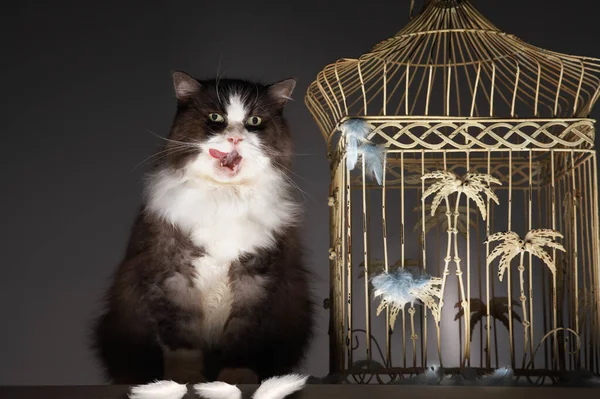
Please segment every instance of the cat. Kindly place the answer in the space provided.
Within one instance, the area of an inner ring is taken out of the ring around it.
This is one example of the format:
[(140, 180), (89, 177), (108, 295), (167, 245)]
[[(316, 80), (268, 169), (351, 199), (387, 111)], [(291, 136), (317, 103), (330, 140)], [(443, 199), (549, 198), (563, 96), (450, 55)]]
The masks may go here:
[[(167, 378), (182, 382), (215, 381), (224, 370), (247, 369), (260, 380), (289, 373), (303, 361), (313, 330), (313, 306), (309, 284), (309, 272), (303, 261), (303, 249), (299, 234), (300, 209), (292, 193), (293, 183), (289, 175), (293, 154), (291, 133), (282, 112), (296, 84), (293, 78), (269, 85), (234, 79), (198, 80), (184, 72), (172, 73), (177, 106), (170, 132), (146, 181), (143, 205), (133, 225), (127, 248), (104, 299), (104, 308), (92, 327), (92, 347), (109, 380), (118, 384), (143, 384)], [(178, 375), (166, 375), (178, 367)]]

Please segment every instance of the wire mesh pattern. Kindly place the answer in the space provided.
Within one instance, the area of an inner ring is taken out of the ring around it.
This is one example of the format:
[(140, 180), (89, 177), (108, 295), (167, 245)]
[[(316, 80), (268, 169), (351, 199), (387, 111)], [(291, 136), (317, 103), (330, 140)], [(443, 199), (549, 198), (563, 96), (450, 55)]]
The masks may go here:
[[(341, 59), (323, 69), (308, 89), (305, 100), (328, 145), (330, 164), (331, 293), (330, 370), (353, 382), (395, 383), (425, 371), (429, 367), (439, 365), (450, 371), (471, 368), (482, 374), (505, 366), (534, 383), (552, 382), (565, 370), (586, 370), (600, 376), (600, 258), (596, 154), (594, 149), (595, 121), (588, 118), (600, 90), (600, 60), (557, 53), (536, 47), (498, 29), (465, 0), (429, 0), (402, 30), (357, 59)], [(441, 295), (397, 309), (377, 303), (370, 280), (376, 275), (407, 267), (441, 280)], [(375, 182), (365, 171), (364, 159), (351, 171), (346, 164), (346, 144), (339, 127), (347, 121), (359, 118), (371, 127), (366, 140), (385, 149), (383, 182)], [(378, 317), (377, 307), (386, 306)]]

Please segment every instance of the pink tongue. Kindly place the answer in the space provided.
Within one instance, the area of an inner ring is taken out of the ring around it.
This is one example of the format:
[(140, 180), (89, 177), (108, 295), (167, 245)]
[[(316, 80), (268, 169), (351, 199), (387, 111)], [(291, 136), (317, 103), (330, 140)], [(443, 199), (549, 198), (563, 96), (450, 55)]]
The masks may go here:
[(229, 153), (222, 152), (212, 148), (208, 150), (210, 154), (213, 158), (220, 159), (225, 158), (228, 154)]
[(242, 158), (237, 151), (233, 150), (232, 152), (227, 153), (214, 149), (209, 149), (209, 153), (213, 158), (220, 159), (220, 165), (232, 169), (236, 166), (241, 162)]

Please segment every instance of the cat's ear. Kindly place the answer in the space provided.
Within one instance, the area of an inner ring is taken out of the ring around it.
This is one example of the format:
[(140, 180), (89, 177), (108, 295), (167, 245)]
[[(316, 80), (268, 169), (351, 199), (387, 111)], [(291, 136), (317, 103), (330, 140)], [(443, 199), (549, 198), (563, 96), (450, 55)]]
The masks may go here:
[(268, 88), (271, 98), (275, 100), (279, 106), (283, 107), (287, 101), (291, 99), (291, 95), (296, 85), (296, 80), (292, 78), (286, 79), (271, 85)]
[(173, 73), (173, 82), (177, 99), (181, 102), (185, 102), (189, 100), (199, 93), (202, 87), (200, 83), (195, 79), (189, 75), (184, 72), (178, 71)]

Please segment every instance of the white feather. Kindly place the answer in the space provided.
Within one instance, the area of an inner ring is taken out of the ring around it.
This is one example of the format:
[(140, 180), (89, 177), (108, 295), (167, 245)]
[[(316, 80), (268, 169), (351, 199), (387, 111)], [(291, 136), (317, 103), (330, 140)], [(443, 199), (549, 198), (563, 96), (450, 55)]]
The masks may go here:
[(131, 399), (180, 399), (187, 393), (187, 386), (184, 384), (180, 384), (176, 382), (168, 380), (164, 380), (142, 385), (139, 385), (132, 387), (128, 396)]
[(358, 158), (358, 142), (356, 138), (348, 135), (347, 139), (346, 150), (347, 154), (346, 163), (348, 169), (353, 170), (357, 162)]
[(272, 377), (263, 381), (253, 395), (253, 399), (282, 399), (291, 394), (302, 389), (305, 385), (308, 376), (304, 376), (297, 374), (288, 374), (288, 375)]
[(241, 399), (242, 393), (238, 387), (227, 383), (219, 381), (214, 382), (194, 384), (194, 390), (198, 395), (207, 399)]
[(378, 146), (371, 144), (366, 144), (359, 148), (359, 151), (363, 158), (365, 162), (365, 171), (370, 174), (375, 178), (379, 185), (383, 184), (382, 183), (383, 177), (383, 167), (385, 156), (385, 150), (382, 146)]
[(370, 125), (365, 121), (360, 119), (349, 119), (342, 124), (339, 129), (346, 138), (346, 161), (348, 170), (353, 170), (358, 160), (358, 150), (360, 144), (368, 143), (367, 136), (370, 133), (371, 129)]

